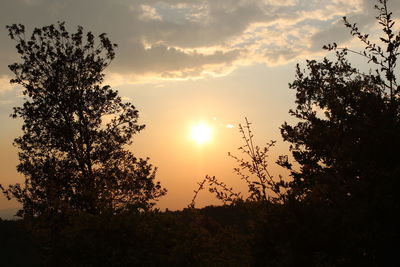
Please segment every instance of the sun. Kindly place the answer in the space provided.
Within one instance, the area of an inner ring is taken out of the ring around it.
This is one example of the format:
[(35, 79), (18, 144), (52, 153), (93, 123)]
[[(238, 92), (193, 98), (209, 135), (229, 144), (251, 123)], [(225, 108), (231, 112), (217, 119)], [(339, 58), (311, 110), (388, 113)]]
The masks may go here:
[(191, 132), (191, 139), (196, 142), (196, 143), (201, 144), (208, 142), (211, 140), (212, 131), (210, 127), (207, 125), (203, 123), (200, 123), (193, 126), (192, 125)]

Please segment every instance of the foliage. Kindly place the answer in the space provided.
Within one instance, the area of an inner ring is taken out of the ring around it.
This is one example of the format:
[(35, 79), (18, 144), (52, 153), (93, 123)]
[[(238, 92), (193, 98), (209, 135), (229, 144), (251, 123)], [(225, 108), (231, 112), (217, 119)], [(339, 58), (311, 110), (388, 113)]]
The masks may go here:
[(361, 34), (355, 24), (350, 24), (345, 17), (345, 25), (351, 29), (351, 33), (362, 41), (366, 46), (365, 50), (359, 53), (379, 67), (376, 71), (365, 74), (352, 67), (346, 57), (350, 50), (346, 48), (338, 48), (336, 44), (325, 46), (329, 50), (337, 50), (335, 63), (325, 58), (322, 62), (307, 60), (307, 71), (297, 66), (295, 81), (290, 84), (290, 88), (296, 90), (296, 109), (289, 112), (301, 121), (294, 126), (284, 123), (281, 129), (283, 138), (291, 143), (290, 148), (294, 158), (300, 165), (300, 170), (295, 170), (286, 162), (280, 162), (292, 171), (293, 181), (291, 185), (293, 191), (298, 198), (310, 197), (329, 202), (335, 202), (368, 194), (366, 189), (371, 190), (383, 182), (389, 185), (398, 171), (399, 166), (395, 156), (400, 148), (400, 142), (398, 138), (400, 131), (399, 111), (400, 93), (394, 73), (400, 40), (400, 34), (394, 35), (393, 30), (394, 23), (387, 9), (386, 1), (380, 0), (376, 7), (379, 13), (377, 20), (383, 26), (384, 37), (380, 38), (387, 47), (383, 48), (369, 40), (369, 34)]
[[(66, 227), (61, 228), (56, 238), (46, 222), (36, 223), (30, 226), (26, 222), (20, 221), (0, 222), (1, 239), (7, 244), (2, 263), (12, 266), (19, 263), (31, 266), (95, 266), (99, 265), (126, 266), (287, 266), (390, 266), (397, 264), (396, 251), (398, 246), (387, 242), (386, 235), (374, 239), (372, 244), (369, 239), (377, 229), (368, 229), (369, 225), (361, 221), (357, 226), (365, 231), (365, 245), (375, 248), (381, 246), (387, 248), (387, 257), (363, 254), (354, 226), (340, 216), (340, 211), (322, 207), (316, 203), (292, 202), (285, 205), (250, 201), (227, 206), (209, 207), (172, 212), (151, 211), (143, 213), (124, 213), (113, 216), (82, 214), (75, 214)], [(10, 258), (10, 255), (21, 255), (21, 249), (24, 254), (23, 259)], [(359, 217), (359, 211), (353, 210), (354, 217)], [(25, 223), (25, 229), (18, 226)]]
[[(250, 234), (240, 231), (239, 225), (245, 225), (249, 217), (238, 208), (224, 207), (210, 207), (200, 210), (190, 209), (174, 212), (169, 211), (163, 212), (155, 210), (141, 213), (135, 212), (120, 213), (113, 216), (85, 214), (75, 214), (69, 219), (70, 223), (59, 230), (56, 237), (52, 232), (51, 227), (44, 221), (37, 221), (30, 227), (25, 227), (25, 235), (14, 235), (15, 243), (29, 243), (30, 249), (26, 256), (32, 259), (42, 257), (37, 266), (200, 266), (251, 266), (252, 258), (250, 252)], [(11, 246), (8, 250), (15, 254), (21, 252), (18, 246)], [(21, 242), (32, 235), (33, 240), (29, 242)], [(0, 232), (7, 229), (0, 221)], [(13, 259), (7, 259), (6, 263), (10, 260), (10, 266), (17, 261)]]
[(16, 184), (2, 190), (8, 198), (15, 198), (23, 204), (23, 209), (19, 212), (20, 216), (52, 215), (82, 212), (97, 214), (108, 212), (114, 213), (129, 209), (149, 209), (156, 200), (167, 192), (155, 180), (156, 169), (149, 164), (147, 159), (137, 158), (125, 147), (130, 144), (132, 136), (143, 129), (144, 125), (137, 124), (138, 112), (132, 104), (123, 102), (117, 91), (101, 84), (104, 78), (104, 70), (115, 57), (115, 45), (102, 33), (97, 43), (93, 34), (89, 32), (85, 35), (81, 26), (72, 34), (66, 30), (64, 23), (56, 24), (40, 28), (35, 28), (30, 38), (25, 37), (25, 29), (23, 25), (15, 25), (7, 26), (11, 39), (17, 42), (16, 48), (22, 59), (22, 63), (15, 63), (9, 66), (15, 77), (11, 82), (22, 86), (25, 99), (23, 106), (14, 108), (13, 118), (23, 118), (23, 135), (15, 139), (15, 145), (20, 149), (18, 171), (25, 175), (25, 185)]
[[(294, 217), (297, 222), (296, 227), (309, 227), (315, 230), (312, 236), (313, 242), (322, 242), (321, 246), (333, 246), (331, 251), (325, 251), (320, 256), (332, 266), (387, 266), (394, 260), (394, 248), (399, 236), (397, 215), (400, 201), (398, 191), (399, 185), (400, 167), (397, 156), (400, 146), (400, 89), (396, 82), (395, 69), (400, 43), (400, 33), (394, 33), (394, 21), (387, 7), (387, 1), (379, 0), (376, 8), (378, 12), (377, 21), (382, 26), (383, 36), (379, 39), (382, 43), (374, 43), (367, 34), (360, 33), (356, 24), (351, 24), (344, 18), (345, 26), (350, 27), (351, 34), (360, 40), (365, 46), (364, 51), (360, 52), (340, 47), (336, 44), (325, 46), (326, 50), (336, 50), (336, 61), (324, 59), (320, 62), (308, 59), (305, 71), (297, 65), (295, 81), (290, 84), (290, 88), (296, 90), (296, 108), (289, 113), (300, 120), (296, 125), (283, 124), (281, 130), (283, 139), (291, 143), (290, 149), (295, 160), (300, 167), (296, 168), (286, 159), (279, 163), (290, 170), (293, 180), (290, 184), (288, 207), (297, 205), (293, 212), (300, 214)], [(348, 52), (362, 55), (369, 62), (371, 69), (367, 74), (353, 67), (347, 59)], [(305, 240), (305, 247), (315, 251), (316, 246)]]
[(39, 244), (33, 235), (26, 230), (26, 224), (21, 220), (4, 221), (0, 219), (0, 233), (1, 251), (0, 249), (1, 265), (4, 266), (42, 266), (40, 256)]
[[(227, 154), (235, 160), (238, 166), (234, 168), (234, 173), (238, 175), (247, 185), (249, 194), (245, 201), (266, 201), (275, 203), (284, 201), (286, 196), (286, 191), (288, 184), (280, 175), (276, 178), (272, 176), (268, 170), (269, 165), (268, 158), (268, 154), (271, 148), (275, 145), (275, 141), (271, 141), (263, 147), (254, 144), (253, 138), (254, 136), (250, 128), (251, 123), (245, 117), (245, 125), (239, 124), (239, 130), (244, 141), (244, 145), (237, 149), (246, 157), (240, 158), (230, 153)], [(196, 198), (199, 192), (204, 189), (208, 184), (209, 192), (215, 194), (217, 198), (225, 204), (232, 204), (243, 200), (241, 193), (235, 192), (232, 187), (228, 187), (225, 183), (220, 181), (214, 176), (206, 176), (202, 181), (198, 183), (199, 187), (193, 192), (195, 193), (189, 207), (194, 207)]]

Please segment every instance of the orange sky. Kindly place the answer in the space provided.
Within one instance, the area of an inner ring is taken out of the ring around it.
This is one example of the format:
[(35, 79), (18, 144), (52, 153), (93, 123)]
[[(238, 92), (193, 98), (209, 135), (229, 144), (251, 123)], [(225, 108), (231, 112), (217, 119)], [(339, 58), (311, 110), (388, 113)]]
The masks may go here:
[[(293, 101), (294, 97), (287, 87), (291, 75), (285, 75), (295, 70), (293, 65), (271, 69), (260, 65), (234, 71), (231, 75), (217, 78), (181, 81), (166, 81), (161, 84), (131, 85), (117, 86), (121, 96), (132, 101), (140, 111), (140, 122), (146, 124), (146, 128), (134, 137), (134, 144), (130, 149), (139, 157), (150, 157), (150, 162), (159, 168), (157, 177), (168, 190), (168, 194), (159, 203), (159, 208), (180, 209), (186, 207), (190, 202), (198, 182), (207, 174), (216, 176), (239, 191), (247, 192), (243, 182), (233, 174), (234, 160), (228, 157), (228, 152), (236, 153), (241, 141), (241, 137), (237, 127), (239, 123), (243, 123), (246, 116), (252, 122), (255, 133), (255, 140), (261, 145), (272, 139), (281, 141), (278, 127), (286, 120), (290, 120), (288, 109)], [(11, 144), (14, 137), (19, 133), (20, 121), (5, 117), (1, 118), (7, 126), (2, 133), (0, 160), (2, 172), (2, 184), (12, 183), (17, 180), (22, 181), (15, 169), (17, 162), (17, 151)], [(189, 138), (192, 125), (202, 122), (212, 128), (212, 136), (210, 142), (200, 145)], [(273, 172), (284, 172), (273, 164), (279, 153), (286, 153), (287, 144), (279, 142), (277, 147), (271, 151), (271, 167)], [(205, 191), (199, 195), (198, 206), (220, 203), (211, 195)], [(11, 207), (17, 205), (0, 198), (1, 207)], [(282, 79), (275, 79), (279, 74)], [(268, 84), (262, 80), (270, 80)]]

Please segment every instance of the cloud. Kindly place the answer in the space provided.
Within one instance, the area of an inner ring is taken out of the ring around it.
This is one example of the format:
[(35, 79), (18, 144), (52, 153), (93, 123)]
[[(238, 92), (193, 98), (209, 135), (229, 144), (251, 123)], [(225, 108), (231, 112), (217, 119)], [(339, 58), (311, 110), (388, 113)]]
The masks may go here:
[(147, 5), (141, 5), (142, 10), (142, 14), (139, 17), (139, 19), (146, 21), (151, 20), (162, 20), (162, 18), (155, 8), (152, 7)]
[(16, 86), (12, 84), (10, 84), (10, 77), (6, 75), (0, 75), (0, 95), (4, 94), (5, 92), (13, 90)]
[(238, 49), (234, 49), (227, 51), (216, 50), (211, 53), (213, 54), (200, 53), (195, 50), (192, 51), (166, 45), (161, 43), (152, 45), (148, 47), (141, 43), (137, 43), (125, 48), (127, 50), (123, 52), (128, 56), (117, 60), (117, 65), (114, 69), (121, 73), (128, 72), (133, 72), (136, 74), (144, 74), (148, 73), (157, 74), (157, 73), (161, 76), (166, 76), (173, 77), (175, 72), (181, 72), (182, 76), (185, 71), (200, 69), (200, 72), (214, 66), (229, 65), (239, 57), (240, 52)]
[(0, 110), (2, 105), (9, 105), (15, 102), (15, 99), (21, 96), (22, 94), (21, 86), (20, 85), (12, 84), (10, 82), (10, 76), (6, 75), (0, 75)]
[[(59, 21), (66, 21), (68, 26), (72, 31), (78, 24), (96, 33), (107, 32), (112, 41), (119, 44), (116, 59), (108, 70), (112, 80), (125, 83), (166, 79), (182, 79), (226, 75), (239, 66), (260, 63), (271, 65), (285, 64), (299, 58), (312, 57), (320, 53), (322, 45), (333, 41), (340, 43), (348, 41), (351, 37), (340, 21), (341, 17), (347, 15), (352, 21), (359, 22), (366, 29), (373, 24), (375, 13), (370, 0), (180, 0), (88, 0), (84, 1), (74, 0), (2, 0), (0, 12), (0, 24), (22, 23), (30, 27), (47, 25)], [(10, 63), (16, 60), (14, 45), (7, 36), (5, 30), (0, 30), (0, 61)], [(391, 1), (390, 6), (395, 12), (400, 10), (400, 1)], [(6, 63), (0, 66), (0, 75), (6, 74)]]

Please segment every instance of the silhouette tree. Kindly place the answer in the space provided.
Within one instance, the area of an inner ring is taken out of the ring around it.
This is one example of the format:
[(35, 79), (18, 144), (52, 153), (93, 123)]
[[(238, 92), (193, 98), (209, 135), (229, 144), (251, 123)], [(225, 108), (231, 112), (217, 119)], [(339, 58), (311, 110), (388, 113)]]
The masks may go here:
[[(297, 68), (295, 81), (290, 84), (290, 88), (296, 90), (296, 108), (289, 113), (301, 121), (292, 126), (285, 122), (281, 128), (283, 139), (291, 143), (290, 149), (296, 166), (283, 157), (279, 164), (291, 170), (292, 179), (288, 199), (290, 204), (301, 209), (292, 209), (300, 214), (296, 219), (303, 229), (313, 229), (313, 241), (301, 246), (309, 248), (307, 252), (320, 253), (319, 247), (333, 248), (324, 252), (320, 255), (335, 263), (331, 266), (390, 266), (396, 254), (395, 248), (400, 235), (398, 229), (399, 221), (395, 215), (400, 212), (399, 184), (400, 168), (398, 157), (400, 145), (400, 88), (396, 81), (396, 62), (399, 55), (400, 34), (394, 32), (394, 21), (385, 0), (379, 0), (375, 7), (378, 12), (377, 21), (382, 26), (383, 34), (376, 44), (371, 40), (368, 34), (361, 34), (356, 24), (352, 24), (344, 17), (345, 24), (350, 30), (351, 34), (360, 40), (365, 46), (364, 51), (358, 52), (332, 44), (324, 48), (336, 51), (336, 60), (332, 61), (325, 58), (320, 62), (308, 60), (306, 69)], [(367, 74), (354, 68), (346, 58), (349, 52), (359, 54), (367, 60), (371, 69)], [(307, 212), (297, 212), (303, 209)]]
[(12, 117), (23, 119), (23, 135), (15, 139), (15, 144), (19, 149), (19, 164), (17, 168), (25, 177), (24, 185), (16, 184), (2, 189), (7, 198), (15, 198), (24, 205), (17, 215), (28, 216), (66, 214), (77, 212), (86, 212), (92, 214), (101, 214), (107, 212), (117, 213), (130, 209), (149, 209), (159, 197), (163, 196), (166, 192), (155, 179), (156, 168), (149, 164), (147, 159), (136, 158), (127, 148), (133, 135), (142, 130), (144, 126), (137, 123), (139, 113), (132, 104), (123, 102), (117, 91), (113, 90), (108, 86), (102, 86), (104, 75), (103, 71), (115, 57), (115, 45), (103, 34), (99, 35), (98, 43), (91, 32), (83, 34), (83, 28), (79, 26), (76, 32), (71, 34), (66, 29), (64, 23), (34, 29), (30, 39), (25, 38), (25, 29), (23, 25), (15, 25), (7, 26), (10, 37), (18, 43), (16, 47), (23, 63), (15, 63), (9, 66), (15, 77), (11, 82), (21, 85), (24, 89), (25, 101), (23, 105), (15, 108)]
[[(400, 35), (393, 32), (394, 22), (388, 9), (386, 0), (379, 0), (375, 7), (378, 11), (377, 20), (382, 27), (384, 35), (380, 39), (381, 45), (370, 41), (369, 35), (360, 33), (356, 24), (351, 24), (344, 18), (345, 25), (350, 29), (351, 33), (365, 44), (365, 50), (360, 52), (338, 47), (336, 43), (323, 47), (329, 50), (336, 50), (336, 61), (331, 61), (325, 58), (322, 62), (307, 60), (307, 71), (297, 66), (295, 81), (290, 84), (290, 88), (296, 90), (296, 110), (290, 110), (290, 114), (301, 121), (294, 126), (284, 123), (281, 129), (283, 139), (291, 143), (290, 149), (294, 158), (300, 165), (300, 169), (295, 170), (287, 160), (279, 163), (292, 171), (293, 182), (291, 183), (292, 191), (300, 199), (310, 197), (329, 202), (336, 201), (363, 195), (363, 200), (371, 197), (371, 192), (376, 192), (382, 183), (391, 184), (398, 173), (400, 167), (396, 155), (400, 149), (400, 116), (400, 88), (396, 83), (395, 69), (400, 43)], [(346, 58), (348, 52), (358, 53), (379, 68), (364, 74), (352, 66)]]

